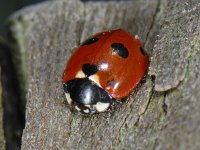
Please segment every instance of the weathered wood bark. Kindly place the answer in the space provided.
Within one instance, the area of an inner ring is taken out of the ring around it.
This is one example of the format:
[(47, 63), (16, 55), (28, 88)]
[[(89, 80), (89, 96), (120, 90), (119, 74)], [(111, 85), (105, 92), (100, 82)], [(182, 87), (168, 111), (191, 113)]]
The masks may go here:
[[(5, 150), (5, 139), (4, 135), (3, 122), (3, 110), (2, 103), (3, 99), (2, 92), (3, 94), (2, 90), (3, 90), (2, 86), (2, 82), (0, 84), (0, 150)], [(2, 43), (3, 43), (1, 37), (0, 39), (0, 81), (2, 81), (2, 61), (1, 62), (2, 58), (2, 55), (4, 47), (2, 45), (1, 47)]]
[[(22, 142), (22, 149), (122, 149), (200, 149), (200, 108), (200, 101), (199, 96), (200, 85), (199, 64), (200, 30), (199, 23), (200, 3), (196, 0), (177, 1), (169, 0), (146, 0), (123, 2), (83, 3), (77, 0), (72, 0), (64, 1), (58, 0), (44, 3), (24, 9), (12, 16), (10, 20), (11, 24), (9, 28), (17, 46), (13, 52), (13, 56), (17, 56), (16, 60), (20, 61), (18, 66), (18, 71), (22, 73), (20, 80), (25, 81), (28, 86), (26, 113), (26, 125), (23, 133)], [(141, 84), (133, 93), (128, 101), (116, 110), (110, 113), (106, 113), (89, 116), (85, 116), (77, 112), (71, 112), (68, 106), (63, 104), (64, 99), (61, 82), (62, 72), (68, 59), (72, 52), (73, 48), (80, 44), (85, 38), (99, 31), (115, 28), (123, 28), (134, 34), (138, 34), (145, 45), (145, 48), (152, 57), (146, 82)]]
[[(0, 143), (0, 149), (6, 149), (11, 150), (20, 149), (21, 141), (22, 131), (24, 127), (24, 108), (22, 103), (21, 102), (20, 95), (22, 95), (20, 90), (18, 90), (20, 85), (16, 77), (16, 72), (12, 61), (11, 50), (7, 43), (5, 41), (1, 40), (0, 41), (0, 55), (1, 75), (1, 84), (2, 88), (1, 99), (2, 99), (0, 107), (0, 117), (1, 122), (0, 127), (0, 132), (1, 136)], [(5, 143), (6, 140), (6, 145)]]
[[(2, 86), (0, 83), (0, 96), (1, 94), (0, 99), (0, 150), (5, 150), (5, 140), (4, 136), (3, 123), (3, 114), (2, 99)], [(0, 78), (1, 80), (1, 75)]]

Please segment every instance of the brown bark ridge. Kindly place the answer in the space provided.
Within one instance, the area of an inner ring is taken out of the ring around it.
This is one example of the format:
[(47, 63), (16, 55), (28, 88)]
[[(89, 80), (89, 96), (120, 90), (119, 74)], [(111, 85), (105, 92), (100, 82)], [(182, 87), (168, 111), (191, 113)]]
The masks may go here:
[[(90, 2), (84, 3), (78, 0), (59, 1), (48, 1), (34, 6), (28, 7), (14, 14), (10, 19), (10, 24), (9, 29), (13, 39), (15, 40), (15, 47), (13, 47), (13, 59), (21, 63), (16, 63), (16, 67), (20, 73), (18, 79), (22, 81), (22, 87), (27, 88), (26, 123), (22, 138), (22, 149), (102, 149), (193, 149), (195, 150), (200, 149), (200, 91), (199, 58), (200, 52), (199, 21), (200, 7), (200, 3), (196, 0), (175, 1), (171, 0), (146, 0), (122, 2)], [(149, 71), (145, 81), (133, 92), (127, 102), (123, 104), (111, 113), (103, 113), (95, 115), (86, 116), (79, 113), (70, 111), (69, 106), (62, 103), (64, 99), (61, 80), (63, 70), (74, 48), (78, 46), (85, 38), (97, 32), (117, 28), (122, 28), (139, 36), (143, 42), (148, 53), (152, 56), (150, 62)]]

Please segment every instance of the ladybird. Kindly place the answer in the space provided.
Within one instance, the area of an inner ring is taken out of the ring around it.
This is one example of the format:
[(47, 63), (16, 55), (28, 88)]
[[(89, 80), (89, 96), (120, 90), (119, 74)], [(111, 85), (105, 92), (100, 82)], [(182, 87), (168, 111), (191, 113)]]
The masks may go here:
[(148, 57), (143, 48), (138, 36), (134, 36), (127, 32), (121, 29), (116, 29), (118, 30), (114, 30), (98, 33), (96, 34), (81, 44), (79, 48), (77, 48), (69, 60), (63, 74), (62, 83), (63, 81), (64, 92), (68, 103), (73, 105), (78, 111), (85, 113), (90, 113), (105, 112), (111, 105), (115, 101), (120, 101), (128, 96), (131, 92), (138, 84), (145, 74), (148, 67)]

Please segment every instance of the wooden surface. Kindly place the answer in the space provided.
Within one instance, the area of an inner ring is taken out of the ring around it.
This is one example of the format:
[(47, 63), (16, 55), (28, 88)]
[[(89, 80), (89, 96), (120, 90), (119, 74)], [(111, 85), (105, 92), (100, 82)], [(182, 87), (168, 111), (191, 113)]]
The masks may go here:
[(8, 148), (8, 150), (13, 149), (13, 150), (21, 148), (20, 147), (22, 133), (22, 129), (25, 127), (20, 122), (22, 121), (24, 117), (20, 116), (20, 110), (19, 110), (21, 107), (18, 95), (17, 85), (19, 85), (15, 77), (16, 75), (13, 68), (12, 59), (10, 54), (11, 50), (6, 42), (2, 39), (0, 39), (0, 67), (1, 73), (0, 77), (1, 81), (1, 90), (0, 95), (1, 93), (0, 102), (0, 150), (4, 150), (4, 149)]
[[(3, 104), (2, 100), (2, 96), (0, 98), (0, 150), (5, 150), (5, 139), (4, 135), (3, 122), (3, 111), (2, 102)], [(2, 95), (2, 85), (0, 83), (0, 95)], [(1, 75), (0, 78), (1, 80)]]
[[(200, 3), (196, 0), (177, 1), (169, 0), (146, 0), (123, 2), (96, 2), (83, 3), (78, 0), (59, 1), (50, 1), (26, 8), (14, 14), (10, 19), (10, 24), (9, 29), (12, 36), (15, 41), (15, 47), (13, 47), (13, 59), (21, 63), (16, 63), (16, 67), (20, 73), (18, 78), (22, 83), (22, 89), (27, 87), (26, 123), (22, 139), (22, 149), (122, 149), (200, 149), (200, 96), (199, 92), (200, 88), (199, 61), (200, 50), (199, 23)], [(64, 98), (61, 81), (62, 73), (67, 61), (75, 47), (79, 45), (85, 38), (97, 32), (117, 28), (121, 28), (138, 35), (144, 43), (146, 51), (152, 56), (146, 81), (139, 86), (131, 95), (128, 102), (124, 104), (111, 113), (105, 113), (89, 116), (85, 116), (77, 112), (71, 112), (68, 106), (63, 104)]]

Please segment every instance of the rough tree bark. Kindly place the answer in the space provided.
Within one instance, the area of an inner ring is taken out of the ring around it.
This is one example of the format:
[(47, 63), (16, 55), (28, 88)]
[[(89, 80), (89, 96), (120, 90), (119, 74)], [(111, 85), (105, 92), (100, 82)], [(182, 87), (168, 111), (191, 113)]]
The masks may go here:
[[(199, 17), (200, 11), (200, 3), (196, 0), (175, 1), (173, 0), (146, 0), (123, 2), (93, 2), (83, 3), (78, 0), (60, 0), (46, 2), (30, 7), (28, 7), (14, 14), (10, 19), (10, 24), (9, 29), (13, 39), (10, 44), (14, 44), (12, 55), (18, 69), (18, 79), (22, 85), (22, 93), (27, 88), (26, 122), (22, 140), (22, 149), (123, 149), (200, 149), (200, 91), (199, 59), (200, 51), (200, 35), (199, 37), (200, 25)], [(62, 73), (67, 61), (71, 54), (73, 49), (77, 46), (87, 37), (97, 32), (117, 28), (122, 28), (139, 36), (144, 43), (145, 48), (151, 57), (149, 71), (145, 81), (133, 92), (128, 101), (111, 113), (105, 113), (89, 116), (85, 116), (77, 112), (71, 112), (68, 106), (63, 104), (64, 99), (61, 81)]]

